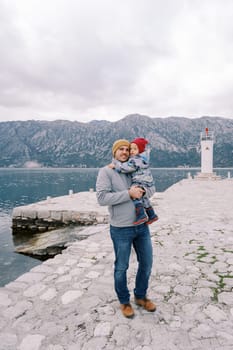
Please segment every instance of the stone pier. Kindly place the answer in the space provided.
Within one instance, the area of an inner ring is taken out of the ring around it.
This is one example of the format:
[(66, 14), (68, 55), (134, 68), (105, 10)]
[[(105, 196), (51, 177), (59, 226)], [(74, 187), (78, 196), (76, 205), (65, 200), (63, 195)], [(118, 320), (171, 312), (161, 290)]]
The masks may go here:
[[(157, 311), (150, 314), (135, 304), (132, 296), (132, 305), (136, 311), (133, 319), (124, 318), (119, 308), (119, 304), (114, 291), (113, 274), (114, 254), (107, 224), (101, 224), (85, 228), (90, 234), (87, 239), (70, 244), (68, 248), (54, 258), (48, 260), (0, 289), (0, 350), (129, 350), (233, 350), (233, 219), (232, 210), (233, 180), (207, 181), (188, 179), (175, 184), (163, 193), (156, 194), (152, 201), (160, 219), (150, 226), (154, 257), (153, 267), (148, 295), (157, 305)], [(137, 263), (134, 251), (132, 251), (128, 277), (130, 291), (133, 292)]]
[(13, 234), (21, 231), (34, 232), (42, 232), (72, 225), (93, 225), (108, 222), (108, 216), (107, 209), (99, 206), (96, 199), (96, 195), (93, 191), (87, 192), (71, 193), (70, 195), (59, 197), (49, 198), (43, 201), (28, 205), (14, 208), (12, 216), (12, 222)]

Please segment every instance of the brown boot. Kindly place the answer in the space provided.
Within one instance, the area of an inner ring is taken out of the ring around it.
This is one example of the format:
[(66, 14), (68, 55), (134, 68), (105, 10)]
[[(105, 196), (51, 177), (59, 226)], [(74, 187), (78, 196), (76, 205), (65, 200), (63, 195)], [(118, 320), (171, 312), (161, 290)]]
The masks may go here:
[(145, 297), (146, 298), (140, 299), (135, 298), (135, 301), (136, 305), (143, 307), (144, 309), (150, 312), (154, 312), (156, 310), (156, 306), (155, 303), (154, 303), (150, 300)]
[(133, 318), (134, 316), (134, 311), (131, 305), (132, 304), (127, 303), (129, 304), (120, 304), (120, 307), (123, 315), (128, 318)]

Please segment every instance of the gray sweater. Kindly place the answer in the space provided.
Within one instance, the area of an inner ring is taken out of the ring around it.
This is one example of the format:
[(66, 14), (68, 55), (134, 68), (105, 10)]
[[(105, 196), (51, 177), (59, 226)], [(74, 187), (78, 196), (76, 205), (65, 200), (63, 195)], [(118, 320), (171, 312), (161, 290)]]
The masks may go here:
[(133, 202), (130, 197), (128, 191), (131, 185), (132, 181), (130, 175), (119, 173), (113, 169), (111, 169), (106, 166), (100, 169), (97, 178), (96, 187), (97, 197), (98, 203), (102, 206), (108, 206), (109, 211), (110, 215), (110, 225), (118, 227), (125, 227), (132, 226), (136, 218), (135, 213), (135, 208)]

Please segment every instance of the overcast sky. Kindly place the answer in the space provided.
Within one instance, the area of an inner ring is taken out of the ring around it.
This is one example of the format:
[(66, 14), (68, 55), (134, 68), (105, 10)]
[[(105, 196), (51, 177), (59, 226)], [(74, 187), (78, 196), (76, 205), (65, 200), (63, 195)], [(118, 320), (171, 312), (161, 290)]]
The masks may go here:
[(118, 120), (129, 114), (138, 113), (154, 117), (182, 116), (189, 117), (200, 117), (204, 115), (219, 116), (233, 119), (233, 0), (65, 0), (0, 0), (0, 121), (37, 119), (42, 120), (66, 119), (87, 122), (95, 119)]

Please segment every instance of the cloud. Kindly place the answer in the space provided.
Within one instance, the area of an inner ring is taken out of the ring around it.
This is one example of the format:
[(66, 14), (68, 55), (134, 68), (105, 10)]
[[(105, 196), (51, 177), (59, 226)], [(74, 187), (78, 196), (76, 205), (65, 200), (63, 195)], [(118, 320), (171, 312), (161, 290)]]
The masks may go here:
[(218, 115), (233, 117), (231, 100), (233, 79), (232, 44), (233, 25), (230, 17), (233, 7), (232, 1), (226, 0), (222, 3), (217, 0), (196, 1), (166, 0), (125, 0), (121, 2), (110, 0), (87, 1), (73, 0), (49, 0), (45, 2), (36, 0), (6, 1), (1, 2), (0, 15), (1, 25), (0, 44), (3, 49), (0, 58), (0, 120), (33, 119), (76, 119), (82, 121), (97, 119), (117, 120), (130, 113), (139, 113), (156, 116), (182, 115), (187, 116)]

